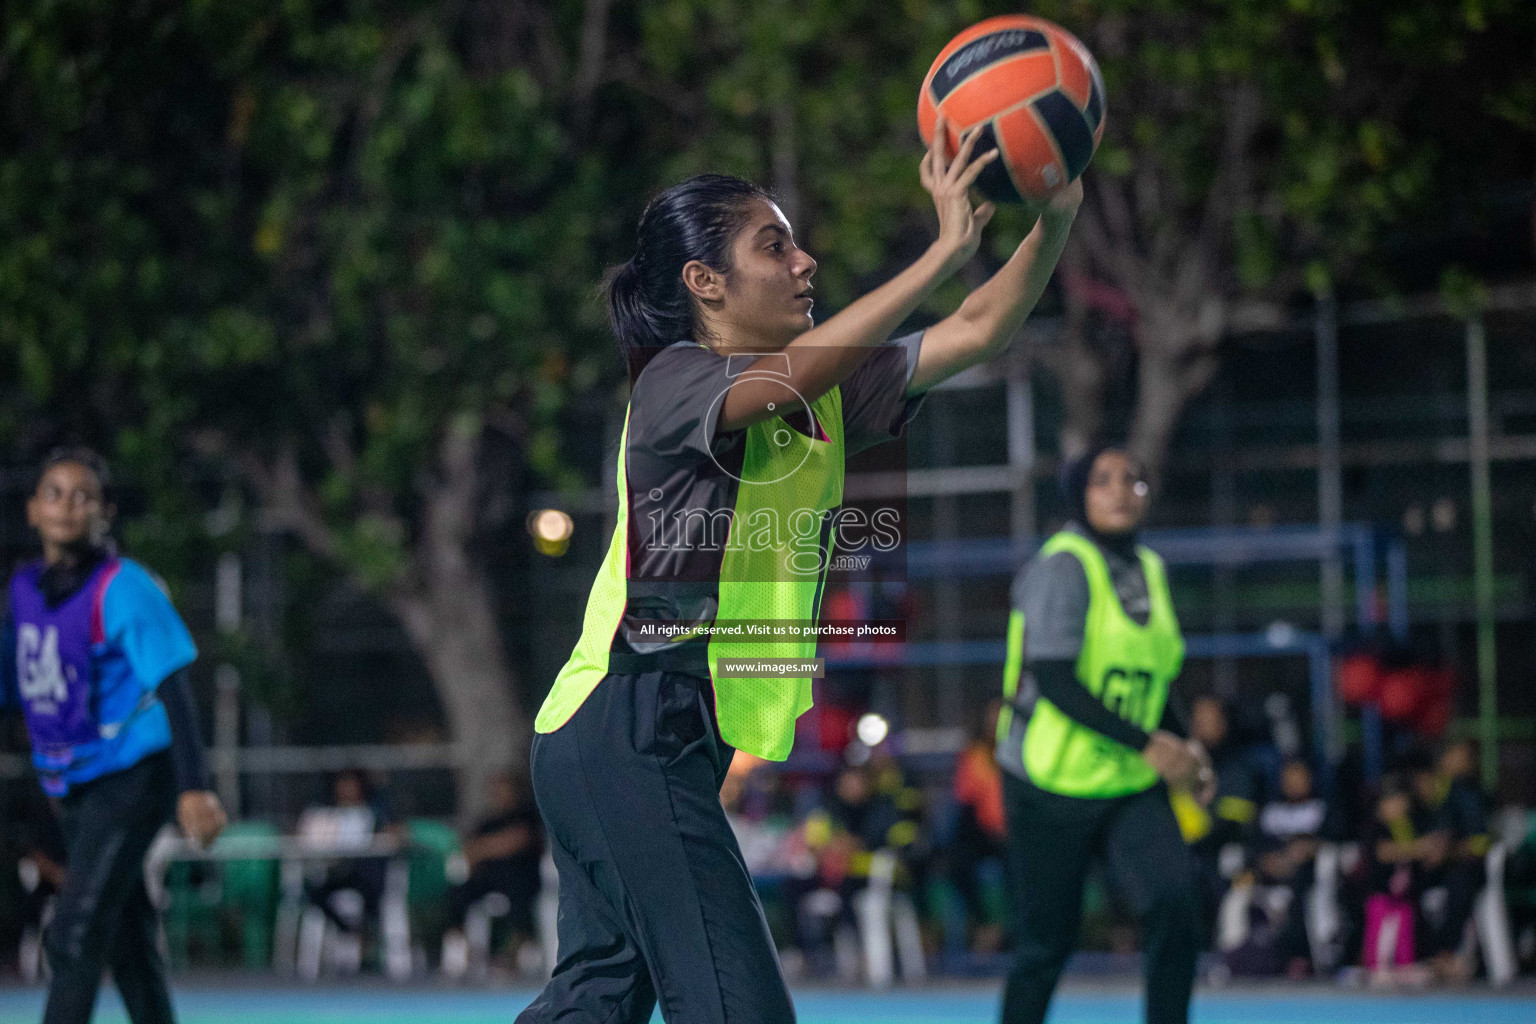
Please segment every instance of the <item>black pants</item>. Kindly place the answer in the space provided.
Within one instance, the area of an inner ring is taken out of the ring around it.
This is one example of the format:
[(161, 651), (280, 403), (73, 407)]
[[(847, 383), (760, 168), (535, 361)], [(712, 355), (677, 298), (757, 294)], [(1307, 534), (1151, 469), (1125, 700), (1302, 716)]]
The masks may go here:
[(1443, 885), (1447, 891), (1447, 902), (1443, 915), (1430, 922), (1420, 949), (1421, 956), (1458, 952), (1462, 946), (1467, 923), (1473, 913), (1478, 895), (1486, 884), (1486, 865), (1480, 860), (1454, 860), (1445, 865), (1426, 880), (1426, 886)]
[(1146, 968), (1146, 1020), (1152, 1024), (1185, 1024), (1200, 945), (1199, 906), (1191, 860), (1168, 801), (1167, 789), (1160, 785), (1139, 794), (1111, 799), (1079, 799), (1048, 793), (1005, 773), (1004, 784), (1009, 833), (1010, 874), (1015, 890), (1014, 962), (1005, 986), (1002, 1024), (1038, 1024), (1045, 1019), (1052, 993), (1074, 945), (1080, 924), (1085, 876), (1094, 856), (1105, 856), (1112, 878), (1142, 923)]
[(165, 963), (159, 952), (156, 915), (144, 884), (143, 860), (154, 835), (173, 814), (176, 793), (169, 753), (161, 751), (128, 768), (75, 787), (61, 800), (61, 822), (66, 844), (65, 882), (44, 941), (53, 975), (43, 1020), (45, 1024), (88, 1024), (105, 967), (109, 965), (132, 1024), (170, 1024), (175, 1020), (168, 992)]
[(519, 1024), (647, 1024), (658, 1001), (667, 1024), (793, 1024), (794, 1012), (762, 908), (720, 801), (719, 789), (735, 751), (717, 736), (711, 684), (686, 674), (607, 675), (568, 723), (553, 733), (535, 736), (532, 751), (532, 781), (540, 813), (546, 823), (559, 876), (558, 956), (552, 981), (517, 1019)]
[[(305, 884), (307, 898), (319, 908), (339, 931), (350, 934), (365, 927), (368, 919), (376, 917), (384, 892), (388, 867), (388, 858), (360, 858), (330, 867), (323, 880), (313, 885)], [(362, 919), (350, 920), (337, 913), (331, 900), (337, 893), (348, 890), (355, 891), (362, 899)]]
[(472, 871), (465, 882), (450, 889), (448, 899), (448, 920), (450, 928), (463, 928), (469, 909), (488, 894), (499, 893), (506, 897), (510, 906), (506, 919), (507, 925), (519, 935), (532, 937), (535, 933), (534, 906), (541, 884), (538, 862), (523, 858), (510, 858), (480, 865)]

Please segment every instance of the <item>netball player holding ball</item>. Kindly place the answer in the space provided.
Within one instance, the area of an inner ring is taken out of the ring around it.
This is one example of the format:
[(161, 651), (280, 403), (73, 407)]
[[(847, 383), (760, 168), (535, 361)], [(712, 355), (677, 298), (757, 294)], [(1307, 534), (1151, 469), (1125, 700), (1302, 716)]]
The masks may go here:
[[(719, 670), (723, 657), (815, 657), (815, 640), (734, 645), (710, 634), (709, 625), (743, 618), (815, 622), (826, 563), (806, 579), (785, 572), (786, 540), (729, 545), (711, 530), (722, 514), (735, 530), (811, 511), (823, 520), (841, 505), (845, 455), (899, 435), (923, 393), (947, 377), (998, 355), (1015, 335), (1046, 286), (1081, 200), (1081, 186), (1067, 184), (1039, 206), (1039, 220), (1008, 262), (952, 315), (923, 332), (886, 341), (919, 303), (974, 255), (993, 207), (973, 206), (968, 190), (1002, 157), (980, 144), (984, 125), (958, 136), (930, 116), (920, 178), (938, 213), (938, 238), (914, 264), (819, 326), (811, 318), (814, 259), (797, 245), (792, 226), (766, 191), (720, 174), (692, 178), (656, 196), (641, 216), (636, 253), (610, 280), (609, 318), (632, 374), (631, 396), (618, 458), (618, 520), (610, 549), (592, 588), (581, 638), (539, 712), (532, 750), (532, 780), (560, 874), (559, 949), (553, 978), (518, 1019), (520, 1023), (644, 1024), (658, 1003), (668, 1024), (788, 1024), (795, 1015), (763, 911), (717, 795), (736, 748), (777, 761), (789, 755), (796, 718), (810, 706), (809, 678), (734, 679)], [(659, 620), (695, 627), (680, 642), (659, 639), (646, 626)]]
[[(1048, 540), (1016, 585), (997, 749), (1004, 785), (1014, 903), (1014, 959), (1000, 1007), (1002, 1024), (1043, 1024), (1055, 986), (1078, 935), (1086, 867), (1099, 855), (1144, 924), (1148, 1024), (1186, 1024), (1199, 944), (1197, 904), (1189, 856), (1169, 802), (1171, 791), (1208, 802), (1213, 781), (1202, 754), (1163, 727), (1171, 685), (1181, 670), (1184, 646), (1160, 557), (1136, 542), (1149, 491), (1134, 457), (1119, 447), (1101, 447), (1064, 467), (1061, 486), (1073, 523)], [(1054, 24), (1022, 15), (990, 19), (963, 32), (940, 53), (925, 84), (922, 104), (935, 113), (1000, 109), (989, 121), (1009, 173), (983, 174), (980, 184), (1032, 193), (1079, 174), (1103, 136), (1104, 89), (1092, 57), (1079, 41)], [(998, 94), (1007, 92), (1011, 102), (999, 109)]]

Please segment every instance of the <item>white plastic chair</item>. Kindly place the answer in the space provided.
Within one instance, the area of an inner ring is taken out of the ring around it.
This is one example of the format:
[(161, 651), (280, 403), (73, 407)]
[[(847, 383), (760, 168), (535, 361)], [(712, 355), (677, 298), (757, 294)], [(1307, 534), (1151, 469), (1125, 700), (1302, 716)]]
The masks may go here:
[[(871, 856), (869, 885), (853, 896), (854, 910), (864, 955), (866, 978), (872, 988), (886, 988), (893, 984), (895, 961), (899, 956), (902, 978), (906, 984), (914, 984), (926, 979), (926, 967), (915, 908), (909, 895), (894, 891), (893, 881), (896, 865), (895, 854), (883, 849)], [(893, 956), (893, 935), (895, 940), (895, 956)]]
[(477, 980), (483, 980), (488, 976), (491, 950), (491, 935), (494, 921), (510, 913), (512, 903), (504, 893), (491, 892), (478, 900), (468, 908), (465, 917), (464, 928), (468, 949), (468, 968), (470, 976)]
[(1476, 898), (1473, 914), (1475, 925), (1474, 934), (1480, 947), (1484, 964), (1490, 983), (1497, 987), (1505, 986), (1514, 980), (1518, 968), (1504, 888), (1505, 865), (1510, 848), (1501, 842), (1493, 844), (1488, 853), (1486, 861), (1486, 884)]

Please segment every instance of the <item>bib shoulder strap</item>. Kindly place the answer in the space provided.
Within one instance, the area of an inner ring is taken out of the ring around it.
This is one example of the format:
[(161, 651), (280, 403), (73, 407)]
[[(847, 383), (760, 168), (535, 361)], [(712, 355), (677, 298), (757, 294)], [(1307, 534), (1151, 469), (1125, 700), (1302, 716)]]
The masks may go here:
[(1147, 547), (1138, 545), (1137, 550), (1146, 580), (1149, 594), (1156, 594), (1167, 595), (1168, 587), (1164, 561), (1157, 553)]
[(105, 643), (106, 639), (104, 624), (104, 602), (109, 587), (121, 570), (122, 566), (120, 559), (112, 558), (102, 567), (92, 600), (90, 625), (92, 645)]
[(1107, 563), (1095, 544), (1087, 538), (1069, 531), (1061, 531), (1049, 538), (1040, 550), (1040, 557), (1047, 557), (1063, 551), (1073, 554), (1082, 565), (1090, 587), (1090, 595), (1101, 592), (1103, 587), (1112, 586)]

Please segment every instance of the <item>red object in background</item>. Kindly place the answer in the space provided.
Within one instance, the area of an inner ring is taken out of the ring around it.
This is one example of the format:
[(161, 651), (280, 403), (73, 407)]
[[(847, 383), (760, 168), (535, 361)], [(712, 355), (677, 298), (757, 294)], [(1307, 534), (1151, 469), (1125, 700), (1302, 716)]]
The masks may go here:
[(1383, 679), (1381, 668), (1376, 658), (1368, 653), (1361, 652), (1346, 656), (1338, 662), (1336, 681), (1339, 694), (1350, 705), (1363, 705), (1380, 699)]
[(817, 747), (822, 750), (840, 753), (846, 748), (853, 736), (859, 712), (852, 708), (830, 703), (818, 705), (817, 728)]
[[(861, 622), (869, 618), (870, 613), (866, 602), (849, 587), (838, 587), (829, 591), (822, 601), (821, 621)], [(821, 647), (824, 653), (837, 654), (848, 653), (854, 648), (854, 641), (842, 638), (821, 640)]]
[(1456, 677), (1454, 671), (1448, 668), (1422, 669), (1424, 693), (1419, 707), (1412, 718), (1415, 731), (1426, 738), (1438, 738), (1444, 734), (1453, 718)]
[(1457, 687), (1456, 673), (1453, 669), (1446, 667), (1424, 669), (1427, 692), (1434, 698), (1449, 700), (1453, 698)]
[(1000, 770), (995, 759), (991, 743), (974, 743), (962, 750), (958, 758), (953, 787), (954, 798), (958, 805), (971, 807), (978, 824), (995, 839), (1002, 841), (1006, 836), (1006, 823)]
[(1413, 725), (1415, 731), (1423, 737), (1429, 739), (1437, 739), (1445, 733), (1453, 717), (1452, 704), (1450, 700), (1435, 699), (1425, 704), (1414, 716)]
[(1428, 696), (1424, 669), (1416, 667), (1405, 667), (1390, 670), (1382, 674), (1380, 698), (1380, 709), (1383, 717), (1390, 721), (1404, 722), (1411, 718)]
[(1425, 738), (1436, 738), (1444, 734), (1453, 716), (1456, 679), (1454, 670), (1416, 665), (1384, 668), (1375, 655), (1362, 650), (1339, 659), (1336, 671), (1336, 690), (1344, 701), (1353, 706), (1376, 704), (1385, 719), (1408, 726)]

